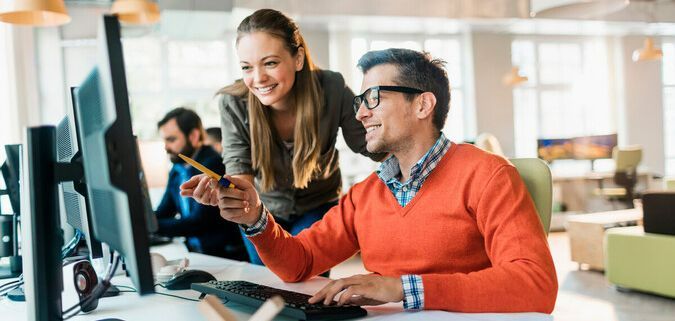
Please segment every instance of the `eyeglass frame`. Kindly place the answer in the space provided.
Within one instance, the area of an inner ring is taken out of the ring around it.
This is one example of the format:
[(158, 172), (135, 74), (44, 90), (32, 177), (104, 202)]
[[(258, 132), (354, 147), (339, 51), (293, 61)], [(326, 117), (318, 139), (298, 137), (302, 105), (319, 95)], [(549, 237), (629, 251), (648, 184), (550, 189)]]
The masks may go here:
[[(398, 92), (410, 94), (420, 94), (426, 92), (416, 88), (404, 86), (374, 86), (367, 89), (361, 94), (354, 97), (352, 104), (356, 115), (359, 109), (363, 103), (367, 109), (371, 110), (379, 106), (380, 100), (380, 96), (379, 92), (383, 90), (386, 91)], [(373, 90), (377, 90), (377, 103), (371, 107), (368, 102), (368, 99), (364, 99), (366, 94), (370, 91), (372, 92)]]

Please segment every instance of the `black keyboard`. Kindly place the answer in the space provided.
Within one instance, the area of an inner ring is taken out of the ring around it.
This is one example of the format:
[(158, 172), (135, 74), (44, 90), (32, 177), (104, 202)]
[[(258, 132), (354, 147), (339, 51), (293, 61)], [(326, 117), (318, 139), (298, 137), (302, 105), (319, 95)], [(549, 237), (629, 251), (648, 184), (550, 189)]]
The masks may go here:
[(308, 300), (311, 296), (305, 294), (283, 290), (244, 281), (211, 281), (207, 283), (193, 283), (191, 286), (192, 289), (205, 294), (211, 294), (227, 300), (255, 307), (259, 307), (268, 299), (277, 295), (282, 297), (285, 302), (285, 306), (280, 313), (282, 315), (302, 320), (341, 320), (366, 316), (367, 311), (361, 307), (350, 305), (339, 306), (333, 305), (313, 304), (309, 304)]

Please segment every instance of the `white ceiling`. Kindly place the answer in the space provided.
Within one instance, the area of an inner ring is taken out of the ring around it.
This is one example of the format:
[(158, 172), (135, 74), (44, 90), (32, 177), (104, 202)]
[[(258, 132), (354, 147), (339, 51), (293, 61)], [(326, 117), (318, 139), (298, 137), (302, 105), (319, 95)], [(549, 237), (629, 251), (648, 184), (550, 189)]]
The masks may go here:
[[(485, 30), (521, 34), (610, 35), (642, 34), (675, 36), (675, 0), (633, 0), (621, 10), (605, 15), (580, 20), (573, 14), (571, 19), (543, 19), (529, 17), (532, 10), (541, 11), (552, 7), (570, 5), (575, 6), (581, 2), (606, 3), (625, 0), (390, 0), (158, 0), (162, 11), (162, 23), (151, 28), (164, 34), (189, 38), (203, 38), (218, 37), (225, 32), (231, 32), (244, 17), (259, 8), (274, 8), (290, 15), (305, 29), (340, 31), (396, 33), (452, 34), (465, 30)], [(98, 6), (107, 7), (113, 1), (105, 0), (66, 0), (70, 8)]]

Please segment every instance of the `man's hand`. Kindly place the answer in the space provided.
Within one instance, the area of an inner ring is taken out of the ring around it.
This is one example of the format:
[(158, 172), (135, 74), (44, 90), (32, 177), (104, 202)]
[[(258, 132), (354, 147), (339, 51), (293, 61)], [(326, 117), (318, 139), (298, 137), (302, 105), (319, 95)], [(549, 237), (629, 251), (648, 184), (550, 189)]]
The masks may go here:
[(192, 177), (180, 186), (180, 195), (194, 198), (198, 203), (213, 206), (218, 206), (217, 189), (213, 187), (217, 185), (216, 181), (204, 174), (200, 174)]
[(312, 304), (323, 301), (323, 304), (328, 305), (339, 292), (344, 291), (339, 297), (337, 301), (338, 305), (350, 304), (359, 305), (378, 305), (390, 302), (399, 302), (403, 300), (403, 290), (400, 278), (387, 277), (375, 274), (357, 275), (350, 277), (332, 281), (308, 300)]

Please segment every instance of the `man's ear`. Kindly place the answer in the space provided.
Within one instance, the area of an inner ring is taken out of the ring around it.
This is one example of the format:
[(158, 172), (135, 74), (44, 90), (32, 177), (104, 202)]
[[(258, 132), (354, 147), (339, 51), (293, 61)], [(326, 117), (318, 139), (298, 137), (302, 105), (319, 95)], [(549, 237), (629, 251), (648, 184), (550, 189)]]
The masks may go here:
[(428, 117), (432, 117), (435, 109), (436, 103), (436, 98), (434, 94), (430, 92), (425, 92), (420, 94), (416, 108), (416, 116), (420, 119), (424, 119)]
[(193, 129), (192, 129), (188, 137), (188, 139), (192, 145), (193, 146), (199, 146), (201, 142), (200, 138), (201, 134), (201, 131), (197, 128)]
[(296, 71), (299, 71), (303, 69), (304, 65), (305, 55), (305, 51), (304, 47), (299, 47), (295, 57), (295, 67)]

